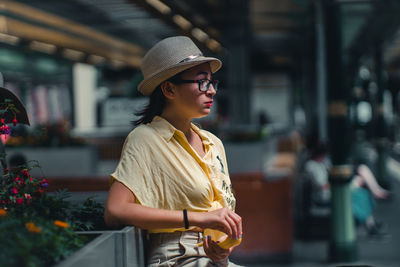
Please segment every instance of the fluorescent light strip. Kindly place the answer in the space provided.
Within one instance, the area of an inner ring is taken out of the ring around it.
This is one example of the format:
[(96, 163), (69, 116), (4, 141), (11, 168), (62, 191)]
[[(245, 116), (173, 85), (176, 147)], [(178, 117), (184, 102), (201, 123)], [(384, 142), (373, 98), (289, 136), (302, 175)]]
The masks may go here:
[(30, 41), (29, 47), (30, 49), (49, 54), (53, 54), (56, 50), (57, 48), (55, 45), (42, 42), (38, 41), (32, 41), (31, 43)]
[(171, 8), (164, 3), (158, 0), (146, 0), (147, 3), (156, 9), (161, 13), (166, 15), (170, 14), (171, 10)]
[(116, 68), (121, 68), (127, 65), (125, 64), (127, 63), (117, 60), (112, 60), (111, 63), (112, 66)]
[(192, 23), (182, 16), (178, 14), (177, 14), (173, 16), (172, 19), (176, 25), (177, 24), (181, 29), (185, 30), (189, 30), (192, 26)]
[(222, 47), (221, 46), (219, 42), (214, 39), (211, 39), (211, 38), (207, 40), (206, 44), (209, 49), (215, 52), (216, 52), (220, 51)]
[(98, 64), (102, 63), (107, 59), (101, 56), (95, 55), (91, 55), (88, 57), (88, 61), (93, 64)]
[(79, 60), (83, 58), (84, 54), (83, 52), (67, 48), (63, 50), (62, 53), (63, 56), (72, 60)]
[(0, 33), (0, 41), (1, 43), (5, 43), (13, 45), (19, 44), (18, 43), (20, 40), (20, 38), (15, 36), (9, 35), (4, 33)]
[(209, 37), (207, 33), (206, 33), (202, 30), (198, 28), (193, 28), (191, 32), (194, 37), (201, 42), (202, 42), (206, 41)]

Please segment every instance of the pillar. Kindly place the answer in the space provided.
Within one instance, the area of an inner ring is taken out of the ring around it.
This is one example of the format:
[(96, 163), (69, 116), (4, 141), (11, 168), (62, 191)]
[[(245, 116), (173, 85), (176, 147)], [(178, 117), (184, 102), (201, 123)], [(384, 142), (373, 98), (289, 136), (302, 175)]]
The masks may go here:
[(332, 164), (329, 174), (331, 189), (331, 230), (329, 242), (329, 260), (335, 262), (342, 262), (355, 261), (357, 258), (357, 247), (353, 215), (351, 209), (350, 182), (352, 175), (352, 166), (347, 163), (350, 150), (350, 125), (348, 117), (348, 96), (351, 86), (348, 85), (344, 61), (344, 55), (342, 39), (342, 33), (341, 6), (337, 1), (323, 1), (325, 18), (325, 28), (327, 71), (328, 121), (329, 152), (331, 156)]
[(377, 104), (375, 128), (376, 129), (375, 136), (375, 144), (377, 152), (376, 173), (377, 182), (386, 189), (390, 189), (390, 181), (387, 169), (387, 165), (389, 140), (387, 136), (388, 132), (383, 110), (384, 100), (384, 93), (387, 84), (384, 75), (382, 52), (382, 45), (378, 42), (375, 47), (375, 53), (374, 58), (375, 64), (376, 80), (378, 89), (377, 96)]
[(231, 26), (227, 35), (228, 43), (227, 68), (228, 91), (229, 97), (229, 116), (232, 124), (246, 124), (250, 122), (250, 94), (252, 87), (250, 72), (250, 45), (249, 40), (251, 40), (250, 36), (249, 15), (249, 1), (245, 0), (239, 0), (235, 1), (231, 1), (228, 12), (230, 13)]

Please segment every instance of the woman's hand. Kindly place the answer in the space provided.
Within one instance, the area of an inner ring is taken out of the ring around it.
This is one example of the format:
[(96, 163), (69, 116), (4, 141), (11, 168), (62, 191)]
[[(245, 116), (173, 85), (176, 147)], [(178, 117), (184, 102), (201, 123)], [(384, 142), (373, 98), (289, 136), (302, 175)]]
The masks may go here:
[(237, 239), (241, 237), (242, 233), (242, 220), (240, 216), (234, 212), (227, 208), (222, 208), (217, 210), (209, 212), (192, 212), (188, 213), (189, 218), (189, 222), (193, 221), (193, 224), (200, 227), (204, 229), (207, 228), (218, 230), (227, 234), (231, 239)]
[(222, 261), (227, 259), (231, 252), (232, 252), (233, 248), (228, 249), (226, 250), (218, 246), (217, 242), (213, 240), (211, 240), (210, 236), (205, 236), (203, 239), (203, 244), (204, 250), (206, 254), (212, 261), (217, 262)]

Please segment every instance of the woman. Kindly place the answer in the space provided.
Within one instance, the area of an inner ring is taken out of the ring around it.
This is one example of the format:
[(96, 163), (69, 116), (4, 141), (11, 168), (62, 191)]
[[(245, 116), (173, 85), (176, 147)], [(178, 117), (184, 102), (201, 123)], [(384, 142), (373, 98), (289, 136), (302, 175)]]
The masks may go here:
[[(133, 225), (149, 231), (149, 261), (149, 266), (235, 266), (227, 260), (233, 248), (223, 249), (218, 245), (225, 237), (240, 241), (242, 233), (241, 217), (234, 212), (235, 202), (229, 177), (224, 149), (220, 140), (209, 132), (200, 129), (191, 123), (192, 119), (207, 116), (212, 106), (218, 83), (211, 76), (223, 65), (217, 58), (204, 57), (201, 52), (188, 37), (171, 37), (161, 41), (148, 51), (143, 59), (141, 68), (144, 78), (137, 88), (143, 94), (150, 97), (150, 101), (146, 109), (139, 114), (143, 116), (134, 124), (139, 125), (127, 136), (120, 161), (115, 171), (111, 176), (113, 182), (110, 189), (105, 209), (105, 221), (109, 226), (126, 225)], [(211, 237), (202, 233), (204, 229), (214, 229), (226, 234), (220, 240), (218, 235)]]
[[(357, 161), (357, 162), (352, 180), (350, 184), (351, 204), (352, 211), (355, 221), (358, 225), (362, 225), (366, 228), (367, 232), (370, 236), (375, 236), (383, 233), (381, 227), (383, 223), (377, 222), (373, 213), (376, 207), (375, 199), (386, 199), (390, 197), (390, 193), (380, 186), (377, 182), (374, 175), (367, 165), (364, 164)], [(314, 203), (318, 205), (329, 205), (331, 196), (330, 187), (328, 179), (328, 171), (331, 165), (326, 146), (323, 142), (313, 142), (318, 139), (310, 139), (309, 143), (310, 157), (311, 158), (306, 161), (304, 169), (311, 179), (313, 189), (314, 189), (312, 197)]]

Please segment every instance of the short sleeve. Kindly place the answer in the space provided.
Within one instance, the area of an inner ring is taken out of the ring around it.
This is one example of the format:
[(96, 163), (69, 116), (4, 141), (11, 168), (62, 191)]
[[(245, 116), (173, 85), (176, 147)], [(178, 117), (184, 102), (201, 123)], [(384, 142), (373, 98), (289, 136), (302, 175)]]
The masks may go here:
[(144, 140), (144, 136), (149, 136), (147, 132), (139, 129), (136, 133), (135, 130), (129, 134), (125, 141), (119, 162), (115, 171), (110, 175), (111, 179), (119, 181), (131, 190), (140, 204), (151, 207), (155, 206), (154, 201), (154, 195), (158, 192), (152, 192), (156, 190), (155, 181), (148, 178), (156, 176), (153, 172), (157, 170), (153, 168), (149, 168), (150, 149), (148, 143)]

